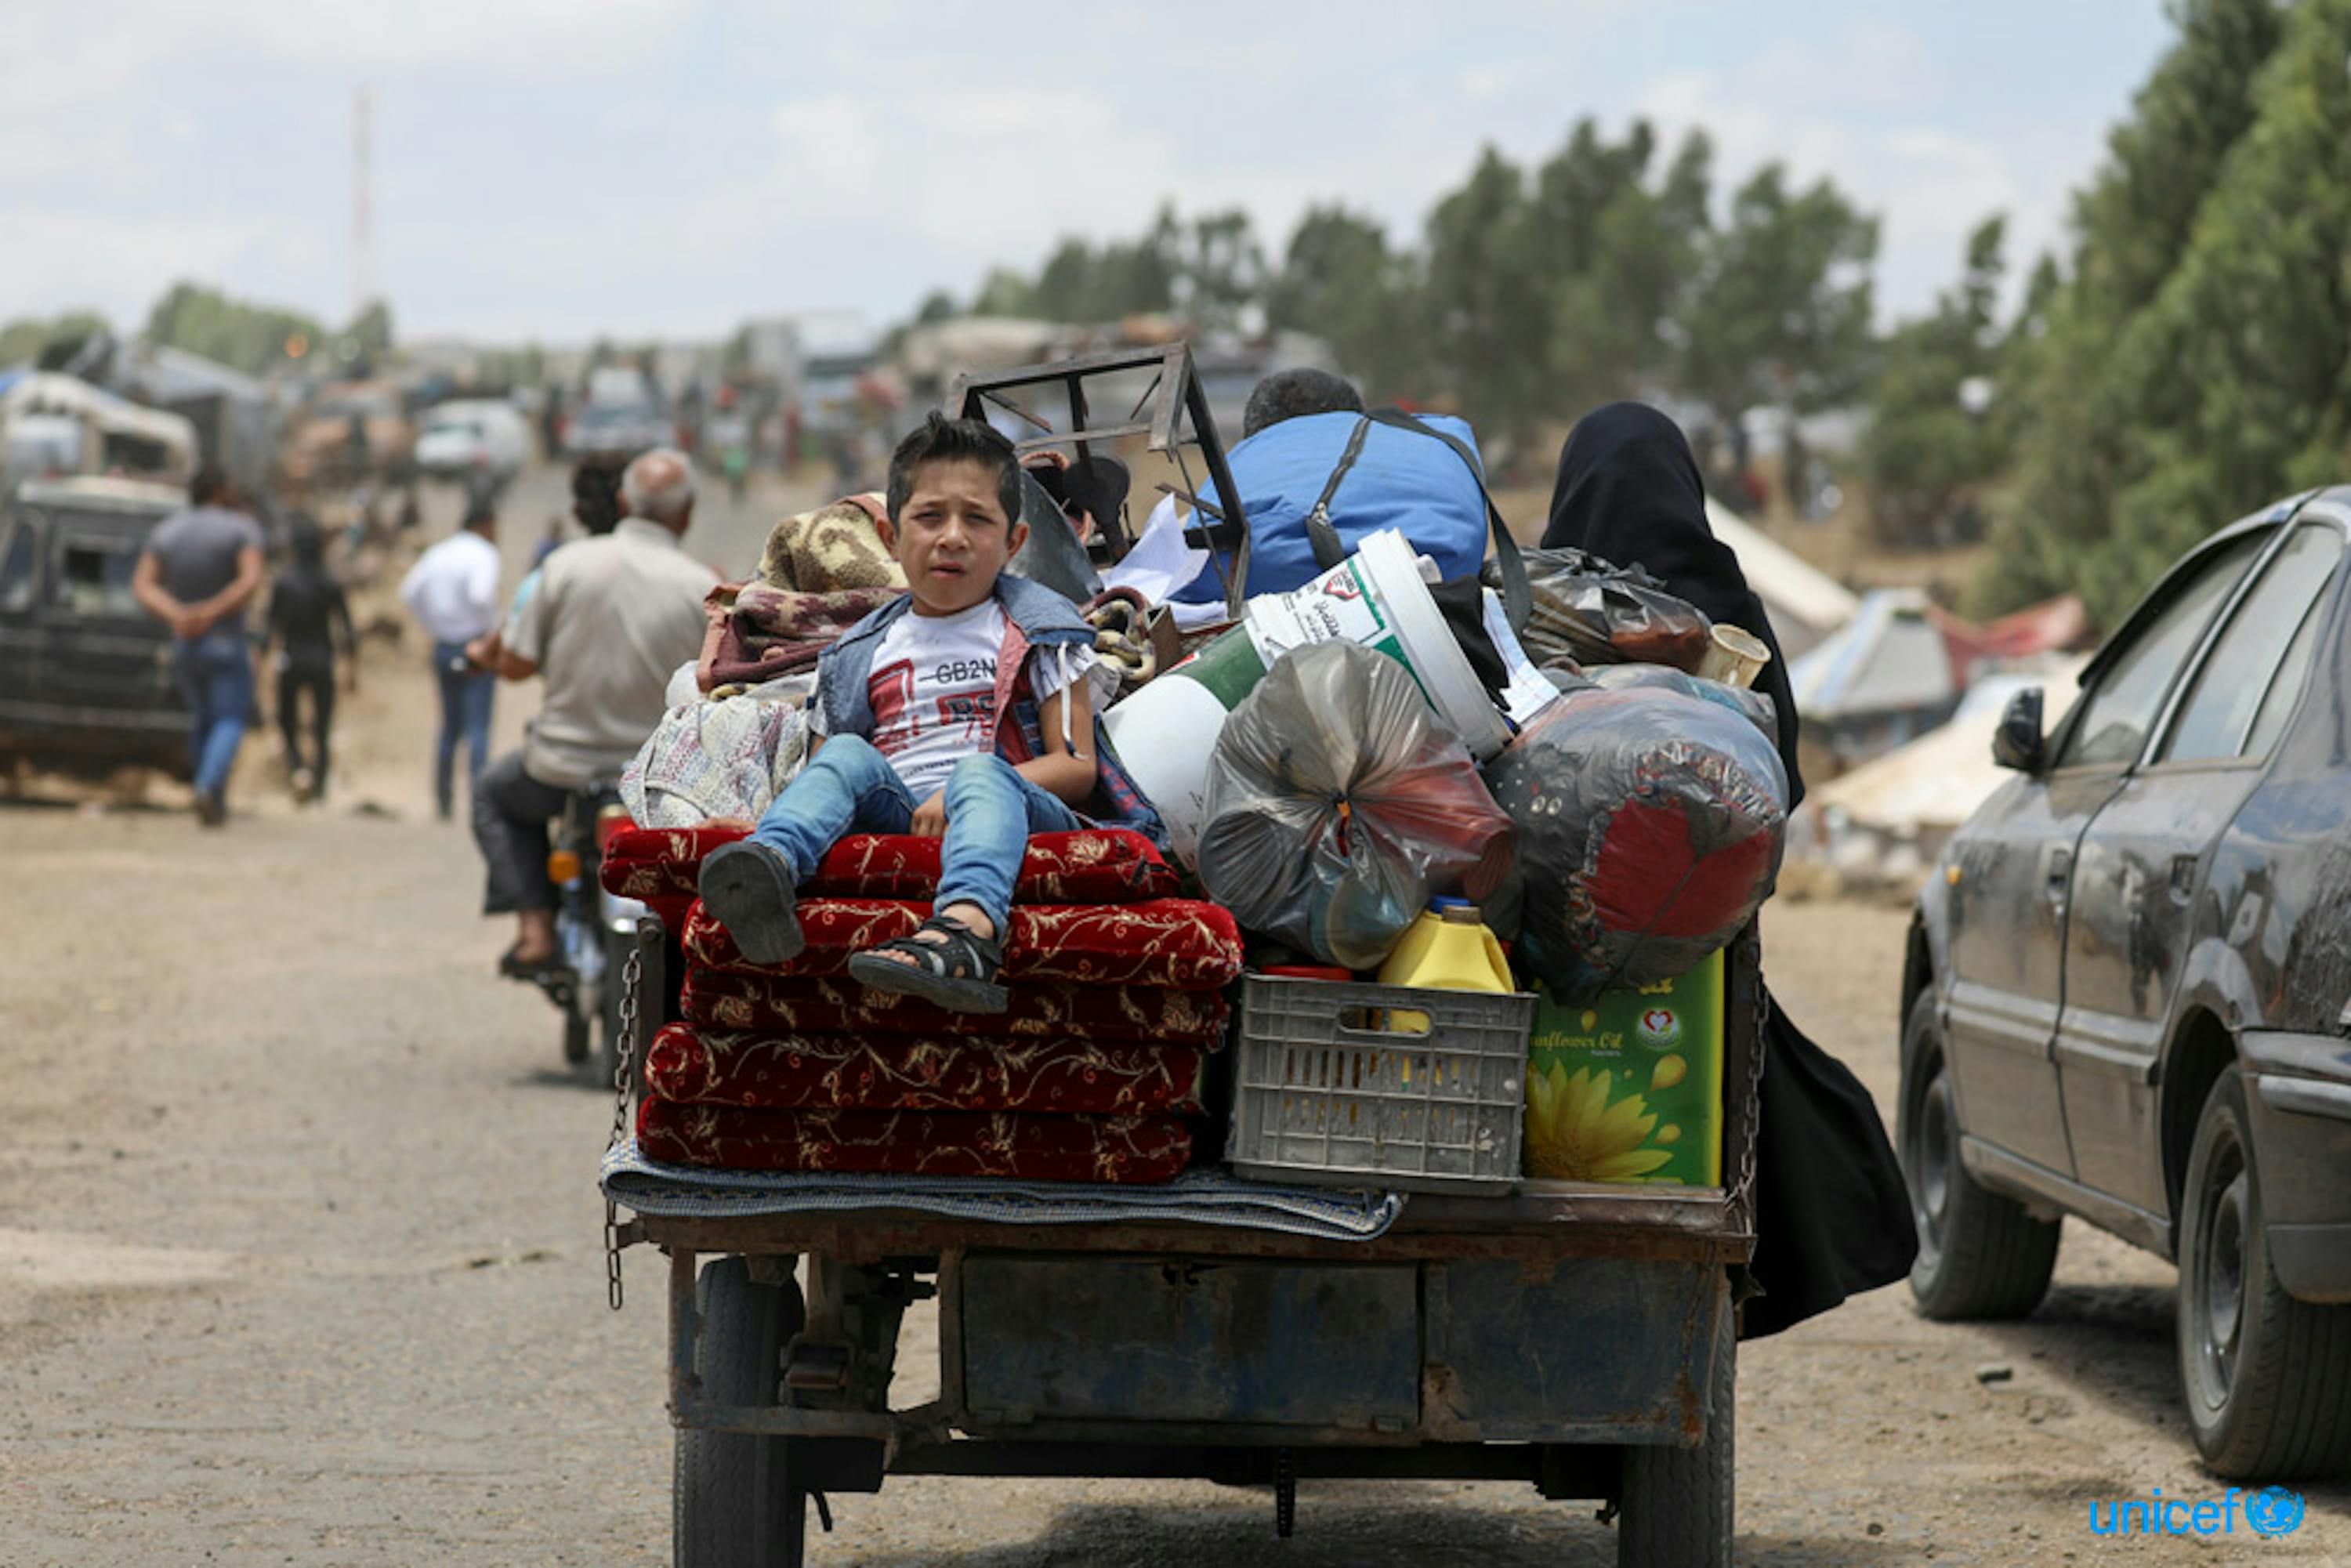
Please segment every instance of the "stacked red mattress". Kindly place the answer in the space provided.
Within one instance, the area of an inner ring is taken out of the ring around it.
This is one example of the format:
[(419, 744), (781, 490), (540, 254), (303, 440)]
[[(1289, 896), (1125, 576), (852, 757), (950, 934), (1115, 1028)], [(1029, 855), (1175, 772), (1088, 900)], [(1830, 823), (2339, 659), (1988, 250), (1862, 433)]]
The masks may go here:
[(799, 903), (807, 949), (782, 966), (752, 966), (694, 897), (701, 856), (741, 832), (710, 828), (624, 831), (609, 845), (602, 875), (611, 891), (647, 902), (682, 936), (684, 1020), (660, 1030), (648, 1055), (638, 1130), (641, 1151), (661, 1162), (765, 1171), (850, 1171), (1126, 1183), (1165, 1181), (1187, 1163), (1207, 1056), (1220, 1044), (1227, 1015), (1220, 992), (1241, 970), (1242, 946), (1231, 915), (1212, 904), (1172, 897), (1176, 879), (1144, 838), (1110, 829), (1034, 838), (1015, 890), (1004, 973), (1011, 1005), (1003, 1015), (955, 1014), (918, 999), (871, 991), (845, 976), (849, 956), (916, 929), (938, 875), (939, 840), (857, 836), (834, 846)]

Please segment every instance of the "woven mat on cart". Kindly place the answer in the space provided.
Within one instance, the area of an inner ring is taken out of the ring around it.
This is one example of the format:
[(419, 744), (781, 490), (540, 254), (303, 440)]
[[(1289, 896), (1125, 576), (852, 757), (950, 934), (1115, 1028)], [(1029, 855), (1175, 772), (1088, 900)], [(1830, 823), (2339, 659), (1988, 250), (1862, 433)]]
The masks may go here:
[(1406, 1197), (1402, 1193), (1293, 1187), (1244, 1180), (1216, 1169), (1193, 1169), (1163, 1185), (1144, 1186), (844, 1174), (754, 1174), (664, 1165), (642, 1156), (633, 1138), (606, 1152), (600, 1178), (606, 1195), (632, 1212), (665, 1218), (714, 1218), (887, 1208), (986, 1222), (1029, 1225), (1119, 1222), (1174, 1222), (1272, 1231), (1336, 1240), (1370, 1240), (1384, 1233), (1403, 1211)]

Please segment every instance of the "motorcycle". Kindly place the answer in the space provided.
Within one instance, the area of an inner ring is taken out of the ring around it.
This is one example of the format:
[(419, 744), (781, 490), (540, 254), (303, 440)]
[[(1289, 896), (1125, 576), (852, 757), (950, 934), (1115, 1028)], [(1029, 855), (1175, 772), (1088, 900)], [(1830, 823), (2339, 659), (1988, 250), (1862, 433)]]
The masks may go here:
[(572, 791), (561, 817), (548, 863), (549, 875), (557, 886), (556, 931), (563, 963), (540, 973), (535, 980), (563, 1015), (562, 1054), (575, 1067), (595, 1060), (601, 1082), (610, 1082), (623, 1052), (620, 1007), (625, 965), (645, 907), (641, 902), (607, 893), (597, 873), (611, 837), (632, 824), (614, 786), (601, 782)]

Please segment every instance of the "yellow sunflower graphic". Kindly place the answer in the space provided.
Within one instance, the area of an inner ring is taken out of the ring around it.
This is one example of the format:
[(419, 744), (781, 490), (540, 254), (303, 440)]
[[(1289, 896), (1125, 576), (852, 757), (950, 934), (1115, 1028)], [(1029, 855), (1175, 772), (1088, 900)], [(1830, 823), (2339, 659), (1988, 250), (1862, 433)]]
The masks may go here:
[(1540, 1177), (1609, 1182), (1635, 1181), (1669, 1162), (1668, 1150), (1642, 1147), (1658, 1121), (1638, 1092), (1611, 1104), (1614, 1072), (1584, 1066), (1571, 1075), (1555, 1063), (1545, 1071), (1530, 1075), (1526, 1164), (1529, 1174)]

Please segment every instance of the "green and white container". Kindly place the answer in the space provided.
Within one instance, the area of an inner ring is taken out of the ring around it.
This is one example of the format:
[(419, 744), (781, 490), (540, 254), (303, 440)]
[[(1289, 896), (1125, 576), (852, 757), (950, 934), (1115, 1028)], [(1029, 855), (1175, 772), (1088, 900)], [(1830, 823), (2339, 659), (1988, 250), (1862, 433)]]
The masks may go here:
[(1503, 748), (1511, 734), (1447, 625), (1420, 573), (1416, 553), (1400, 530), (1385, 529), (1364, 537), (1354, 554), (1298, 590), (1249, 599), (1243, 622), (1107, 712), (1103, 723), (1122, 761), (1165, 821), (1177, 856), (1191, 864), (1205, 816), (1209, 764), (1224, 719), (1282, 654), (1296, 648), (1335, 640), (1353, 640), (1389, 656), (1411, 673), (1433, 708), (1455, 725), (1473, 755), (1482, 760)]

